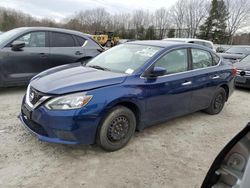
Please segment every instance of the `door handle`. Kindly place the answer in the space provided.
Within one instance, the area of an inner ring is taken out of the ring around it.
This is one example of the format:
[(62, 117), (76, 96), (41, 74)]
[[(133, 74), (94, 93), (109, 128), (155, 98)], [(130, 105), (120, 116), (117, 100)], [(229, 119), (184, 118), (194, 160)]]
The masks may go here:
[(84, 53), (79, 52), (81, 51), (77, 51), (76, 50), (75, 55), (82, 55)]
[(211, 78), (213, 79), (217, 79), (221, 77), (217, 75), (216, 75)]
[(192, 81), (187, 81), (183, 83), (182, 82), (182, 86), (185, 86), (193, 84), (192, 83)]

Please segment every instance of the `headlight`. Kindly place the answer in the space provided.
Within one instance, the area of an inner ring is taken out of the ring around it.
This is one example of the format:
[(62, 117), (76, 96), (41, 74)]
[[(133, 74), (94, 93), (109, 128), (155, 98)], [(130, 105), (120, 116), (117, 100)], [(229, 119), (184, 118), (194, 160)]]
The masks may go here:
[(45, 105), (46, 108), (50, 110), (62, 110), (77, 109), (82, 107), (88, 104), (92, 97), (92, 95), (86, 95), (86, 93), (75, 93), (77, 94), (72, 94), (59, 97), (57, 97), (48, 101)]

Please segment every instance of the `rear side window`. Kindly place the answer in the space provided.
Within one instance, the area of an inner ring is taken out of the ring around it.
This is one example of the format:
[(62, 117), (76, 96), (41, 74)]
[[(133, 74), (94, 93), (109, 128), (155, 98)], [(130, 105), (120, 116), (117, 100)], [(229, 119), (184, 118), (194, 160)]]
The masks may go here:
[(68, 34), (53, 32), (51, 34), (50, 42), (51, 40), (50, 44), (52, 44), (49, 46), (54, 47), (73, 47), (75, 46), (75, 42), (73, 37), (71, 36), (73, 35)]
[(187, 71), (188, 67), (187, 53), (187, 49), (178, 49), (180, 50), (175, 50), (170, 52), (164, 56), (159, 60), (157, 62), (155, 65), (155, 66), (162, 67), (166, 68), (167, 72), (167, 74), (182, 72)]
[(83, 38), (78, 36), (75, 36), (77, 40), (78, 44), (77, 46), (83, 46), (84, 42), (85, 44), (86, 39)]
[(196, 69), (209, 67), (213, 65), (213, 59), (210, 53), (210, 52), (204, 50), (196, 49), (191, 49), (192, 58), (193, 62), (193, 69)]

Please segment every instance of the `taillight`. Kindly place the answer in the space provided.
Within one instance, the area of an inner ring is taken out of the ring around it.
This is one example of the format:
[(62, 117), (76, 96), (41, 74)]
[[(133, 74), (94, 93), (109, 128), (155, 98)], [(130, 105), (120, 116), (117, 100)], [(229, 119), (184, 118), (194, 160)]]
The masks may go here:
[(234, 77), (237, 76), (237, 68), (235, 67), (233, 67), (232, 72), (232, 74)]

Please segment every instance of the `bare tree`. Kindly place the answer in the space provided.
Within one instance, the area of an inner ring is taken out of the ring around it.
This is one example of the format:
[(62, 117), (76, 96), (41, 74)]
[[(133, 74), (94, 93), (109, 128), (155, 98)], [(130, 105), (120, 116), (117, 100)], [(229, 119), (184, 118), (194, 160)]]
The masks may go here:
[(240, 28), (244, 27), (248, 24), (247, 21), (248, 19), (249, 21), (250, 11), (250, 0), (225, 0), (226, 5), (228, 8), (229, 13), (229, 17), (227, 21), (227, 28), (230, 39), (230, 43), (231, 45), (233, 41), (232, 40), (233, 36)]
[(183, 36), (183, 32), (182, 31), (184, 30), (185, 26), (185, 14), (186, 0), (178, 0), (175, 5), (172, 6), (170, 10), (170, 15), (171, 13), (173, 21), (175, 24), (176, 29), (175, 27), (175, 29), (178, 31), (176, 33), (177, 37), (181, 37)]
[(159, 32), (159, 37), (157, 38), (161, 39), (165, 37), (166, 30), (169, 28), (170, 24), (170, 16), (169, 12), (166, 8), (162, 7), (162, 8), (156, 10), (154, 15), (155, 23), (154, 23), (156, 30), (160, 31)]
[(187, 0), (183, 7), (186, 11), (184, 12), (184, 16), (185, 24), (187, 29), (187, 33), (188, 37), (193, 38), (197, 35), (197, 32), (200, 25), (208, 14), (209, 6), (209, 1), (207, 0)]

